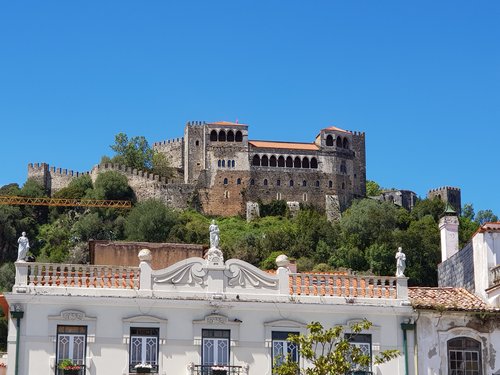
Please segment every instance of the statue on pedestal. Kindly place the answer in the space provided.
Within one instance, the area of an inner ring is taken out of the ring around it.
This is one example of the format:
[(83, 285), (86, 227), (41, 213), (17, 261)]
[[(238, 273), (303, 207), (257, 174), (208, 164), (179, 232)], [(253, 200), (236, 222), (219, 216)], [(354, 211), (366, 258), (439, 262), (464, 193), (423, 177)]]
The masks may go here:
[(25, 261), (26, 256), (28, 251), (30, 247), (28, 238), (26, 236), (26, 232), (23, 231), (21, 237), (20, 236), (17, 242), (18, 242), (18, 256), (17, 261)]
[(404, 273), (406, 266), (406, 257), (404, 253), (402, 251), (402, 247), (399, 247), (395, 257), (396, 259), (396, 277), (404, 277)]
[(210, 249), (206, 252), (206, 257), (209, 263), (216, 263), (220, 264), (224, 262), (223, 252), (218, 248), (220, 239), (219, 234), (219, 227), (213, 219), (209, 228), (210, 234)]

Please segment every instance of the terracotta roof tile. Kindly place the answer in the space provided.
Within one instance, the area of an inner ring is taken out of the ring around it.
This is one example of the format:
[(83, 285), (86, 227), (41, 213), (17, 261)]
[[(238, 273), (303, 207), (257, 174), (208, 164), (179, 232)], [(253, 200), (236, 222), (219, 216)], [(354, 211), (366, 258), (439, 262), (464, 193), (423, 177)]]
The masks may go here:
[(478, 297), (463, 288), (443, 287), (410, 287), (408, 290), (410, 300), (414, 308), (437, 310), (458, 311), (493, 311), (500, 312), (500, 309), (492, 306), (486, 303)]
[(330, 126), (332, 127), (328, 127), (321, 130), (327, 130), (338, 131), (346, 133), (352, 134), (352, 132), (347, 130), (342, 129), (334, 126)]
[(267, 141), (249, 141), (249, 144), (257, 148), (273, 148), (284, 149), (299, 150), (316, 151), (320, 149), (316, 144), (312, 143), (285, 142)]
[(227, 126), (246, 126), (246, 124), (244, 124), (236, 122), (220, 121), (216, 121), (218, 122), (214, 122), (208, 123), (208, 125), (212, 125)]

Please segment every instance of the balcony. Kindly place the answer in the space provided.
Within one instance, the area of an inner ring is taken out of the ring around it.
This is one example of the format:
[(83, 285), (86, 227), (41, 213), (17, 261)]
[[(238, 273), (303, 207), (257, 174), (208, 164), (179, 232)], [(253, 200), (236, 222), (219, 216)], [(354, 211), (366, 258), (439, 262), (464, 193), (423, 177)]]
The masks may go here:
[(190, 367), (191, 371), (191, 375), (245, 375), (248, 373), (248, 369), (242, 366), (220, 365), (192, 365)]
[(500, 265), (497, 265), (497, 266), (491, 269), (490, 272), (490, 287), (496, 286), (500, 284)]

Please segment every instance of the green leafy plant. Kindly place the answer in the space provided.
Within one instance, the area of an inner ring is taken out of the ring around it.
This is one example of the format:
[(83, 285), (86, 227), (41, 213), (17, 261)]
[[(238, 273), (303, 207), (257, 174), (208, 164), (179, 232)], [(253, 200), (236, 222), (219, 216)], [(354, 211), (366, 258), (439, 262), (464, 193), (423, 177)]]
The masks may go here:
[(79, 370), (83, 367), (82, 366), (74, 362), (70, 359), (64, 359), (60, 361), (58, 365), (58, 368), (64, 370)]

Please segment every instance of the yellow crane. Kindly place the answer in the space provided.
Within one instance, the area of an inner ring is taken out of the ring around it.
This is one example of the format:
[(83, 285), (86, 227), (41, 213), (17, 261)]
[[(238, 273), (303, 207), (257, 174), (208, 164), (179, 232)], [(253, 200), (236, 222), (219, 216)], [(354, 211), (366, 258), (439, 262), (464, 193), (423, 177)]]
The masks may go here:
[(5, 196), (0, 196), (0, 205), (22, 205), (68, 207), (96, 207), (117, 208), (130, 209), (132, 206), (131, 202), (126, 200), (109, 200), (87, 199), (76, 199), (60, 198), (38, 197)]

